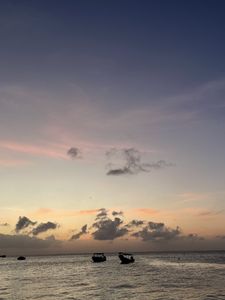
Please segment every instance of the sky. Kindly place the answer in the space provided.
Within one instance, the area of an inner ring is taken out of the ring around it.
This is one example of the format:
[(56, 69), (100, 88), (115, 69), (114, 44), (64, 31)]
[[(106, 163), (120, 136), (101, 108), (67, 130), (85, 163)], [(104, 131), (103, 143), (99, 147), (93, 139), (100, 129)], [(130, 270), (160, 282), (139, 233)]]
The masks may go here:
[(24, 1), (0, 0), (0, 7), (0, 200), (0, 254), (39, 254), (114, 251), (220, 250), (225, 248), (225, 189), (224, 185), (225, 171), (225, 38), (224, 0), (177, 1), (173, 0), (125, 1), (54, 0)]

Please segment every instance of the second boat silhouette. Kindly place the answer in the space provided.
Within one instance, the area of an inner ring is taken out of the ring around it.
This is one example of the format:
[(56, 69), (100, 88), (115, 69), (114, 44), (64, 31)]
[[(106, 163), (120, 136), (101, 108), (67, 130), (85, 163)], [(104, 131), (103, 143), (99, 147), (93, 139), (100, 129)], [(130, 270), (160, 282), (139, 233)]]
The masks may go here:
[(121, 262), (121, 264), (125, 264), (134, 263), (135, 259), (134, 259), (132, 254), (121, 252), (119, 252), (118, 256)]
[(104, 253), (94, 253), (92, 257), (92, 261), (96, 263), (102, 262), (106, 261), (106, 255), (105, 257)]

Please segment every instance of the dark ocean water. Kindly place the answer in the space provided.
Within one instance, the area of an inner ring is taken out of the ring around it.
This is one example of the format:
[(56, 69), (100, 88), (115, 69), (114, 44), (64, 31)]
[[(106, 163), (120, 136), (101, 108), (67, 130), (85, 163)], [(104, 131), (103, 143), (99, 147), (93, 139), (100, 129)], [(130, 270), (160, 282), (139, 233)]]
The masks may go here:
[(159, 299), (163, 300), (176, 299), (203, 299), (207, 300), (218, 299), (225, 299), (225, 252), (208, 252), (203, 253), (175, 253), (141, 254), (135, 255), (136, 260), (134, 264), (126, 265), (120, 265), (117, 255), (109, 255), (106, 262), (98, 264), (91, 263), (90, 255), (78, 255), (27, 257), (27, 261), (18, 261), (13, 257), (0, 259), (0, 299), (20, 300), (47, 299), (100, 299), (104, 300), (113, 299)]

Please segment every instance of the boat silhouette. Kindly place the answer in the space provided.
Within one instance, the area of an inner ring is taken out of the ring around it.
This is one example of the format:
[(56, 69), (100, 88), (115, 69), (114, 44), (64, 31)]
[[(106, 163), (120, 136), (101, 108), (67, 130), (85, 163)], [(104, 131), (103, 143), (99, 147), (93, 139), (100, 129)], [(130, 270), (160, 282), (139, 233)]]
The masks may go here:
[(104, 253), (94, 253), (92, 257), (92, 261), (96, 263), (101, 262), (107, 261), (106, 260), (106, 255), (105, 257)]
[(135, 261), (135, 259), (134, 259), (132, 254), (129, 253), (119, 252), (118, 256), (121, 262), (121, 264), (125, 264), (134, 263)]
[(16, 258), (18, 259), (16, 260), (26, 260), (26, 257), (22, 256), (20, 256)]

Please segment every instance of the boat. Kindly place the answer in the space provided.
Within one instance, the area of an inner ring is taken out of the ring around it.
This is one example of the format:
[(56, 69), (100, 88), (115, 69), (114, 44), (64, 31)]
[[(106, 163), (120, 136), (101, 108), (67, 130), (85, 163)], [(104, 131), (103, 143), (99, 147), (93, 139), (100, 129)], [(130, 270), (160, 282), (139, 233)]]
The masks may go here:
[(6, 258), (6, 255), (0, 255), (0, 258)]
[(18, 258), (17, 256), (17, 260), (25, 260), (27, 258), (23, 256), (19, 256)]
[(118, 256), (121, 262), (121, 264), (125, 264), (134, 263), (135, 261), (135, 259), (134, 259), (132, 254), (129, 253), (119, 252)]
[(104, 253), (94, 253), (92, 257), (92, 261), (96, 263), (101, 262), (107, 261), (106, 260), (106, 255), (105, 257)]

